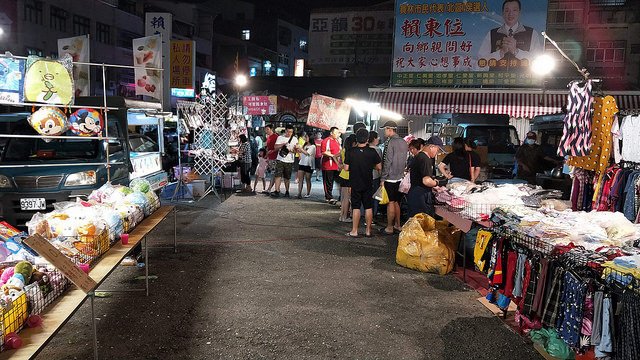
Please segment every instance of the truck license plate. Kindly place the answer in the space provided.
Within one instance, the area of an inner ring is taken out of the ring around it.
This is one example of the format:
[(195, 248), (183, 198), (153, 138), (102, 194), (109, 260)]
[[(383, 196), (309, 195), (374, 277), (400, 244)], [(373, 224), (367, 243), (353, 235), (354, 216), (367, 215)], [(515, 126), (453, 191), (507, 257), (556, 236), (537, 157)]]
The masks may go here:
[(46, 203), (45, 198), (21, 198), (20, 201), (20, 206), (21, 210), (45, 210), (46, 208)]

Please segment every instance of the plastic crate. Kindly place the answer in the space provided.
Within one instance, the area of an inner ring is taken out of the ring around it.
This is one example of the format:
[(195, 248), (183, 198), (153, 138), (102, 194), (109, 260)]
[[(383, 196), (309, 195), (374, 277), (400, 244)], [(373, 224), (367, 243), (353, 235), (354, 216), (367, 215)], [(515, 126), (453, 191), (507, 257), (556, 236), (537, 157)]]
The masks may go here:
[(0, 348), (4, 351), (5, 339), (6, 335), (13, 332), (16, 333), (23, 328), (27, 319), (29, 314), (28, 311), (27, 297), (25, 291), (20, 291), (15, 294), (11, 303), (1, 308), (0, 309), (2, 313), (2, 332), (0, 338)]

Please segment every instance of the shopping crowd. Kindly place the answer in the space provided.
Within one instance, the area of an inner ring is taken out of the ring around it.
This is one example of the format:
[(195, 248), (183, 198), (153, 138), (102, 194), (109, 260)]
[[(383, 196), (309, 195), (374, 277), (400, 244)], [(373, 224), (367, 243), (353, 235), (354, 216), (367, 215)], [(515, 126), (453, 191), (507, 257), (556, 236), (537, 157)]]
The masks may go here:
[[(313, 175), (319, 182), (321, 174), (325, 202), (332, 205), (339, 205), (341, 209), (339, 222), (352, 222), (352, 229), (346, 235), (352, 237), (373, 237), (373, 217), (377, 215), (380, 201), (386, 204), (386, 224), (377, 231), (389, 235), (400, 232), (402, 218), (420, 213), (434, 215), (434, 189), (446, 185), (448, 179), (455, 177), (476, 181), (480, 171), (480, 158), (473, 150), (474, 144), (461, 138), (454, 139), (451, 153), (447, 154), (438, 166), (441, 176), (436, 176), (435, 160), (439, 153), (445, 153), (443, 141), (436, 135), (426, 140), (413, 138), (408, 142), (397, 134), (398, 125), (393, 121), (386, 121), (380, 129), (384, 132), (384, 144), (380, 150), (380, 135), (375, 131), (368, 131), (363, 123), (354, 124), (353, 133), (342, 140), (342, 132), (334, 126), (325, 138), (320, 131), (312, 136), (303, 132), (296, 136), (292, 125), (287, 125), (281, 134), (276, 134), (270, 124), (265, 127), (266, 140), (263, 147), (251, 146), (246, 136), (242, 135), (239, 155), (242, 181), (246, 192), (255, 192), (258, 183), (262, 183), (262, 193), (275, 198), (290, 197), (291, 178), (295, 171), (295, 183), (297, 187), (297, 199), (310, 197)], [(252, 164), (256, 164), (255, 179), (252, 188), (250, 175)], [(360, 233), (360, 222), (364, 214), (365, 234)], [(273, 175), (267, 187), (266, 173), (272, 171)], [(259, 149), (253, 160), (251, 148)], [(334, 193), (334, 184), (339, 186)]]

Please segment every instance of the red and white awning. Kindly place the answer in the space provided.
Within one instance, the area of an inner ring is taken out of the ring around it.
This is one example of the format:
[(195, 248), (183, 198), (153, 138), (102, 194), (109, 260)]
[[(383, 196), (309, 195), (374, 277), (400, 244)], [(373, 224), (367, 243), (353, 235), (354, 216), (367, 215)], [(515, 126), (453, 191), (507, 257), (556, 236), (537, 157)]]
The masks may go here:
[[(433, 88), (425, 89), (414, 89), (398, 88), (396, 89), (369, 89), (371, 102), (379, 103), (381, 107), (401, 114), (405, 116), (414, 115), (422, 116), (440, 113), (470, 113), (507, 114), (514, 118), (523, 117), (532, 118), (537, 115), (558, 113), (562, 111), (562, 107), (567, 101), (568, 91), (548, 91), (534, 90), (530, 91), (518, 89), (509, 90), (503, 89), (437, 89)], [(611, 94), (617, 99), (619, 109), (640, 109), (640, 92), (621, 92)]]

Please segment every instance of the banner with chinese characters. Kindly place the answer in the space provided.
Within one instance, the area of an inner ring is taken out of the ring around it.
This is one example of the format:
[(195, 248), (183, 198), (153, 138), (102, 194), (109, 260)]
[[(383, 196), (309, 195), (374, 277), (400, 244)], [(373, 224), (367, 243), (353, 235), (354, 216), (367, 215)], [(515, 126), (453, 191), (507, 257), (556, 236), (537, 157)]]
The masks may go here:
[(530, 71), (530, 63), (545, 50), (541, 31), (546, 30), (547, 1), (506, 1), (502, 0), (462, 1), (397, 0), (395, 4), (396, 19), (392, 79), (392, 86), (418, 86), (485, 85), (528, 86), (537, 85), (540, 81)]
[[(58, 39), (58, 53), (61, 58), (65, 54), (69, 54), (72, 58), (73, 62), (81, 62), (90, 63), (90, 46), (89, 35), (83, 35), (69, 38)], [(73, 68), (73, 75), (75, 91), (75, 97), (90, 95), (90, 84), (89, 65), (79, 65), (75, 64)]]
[(273, 115), (277, 113), (277, 96), (245, 96), (242, 98), (243, 106), (245, 108), (244, 115)]
[(170, 77), (168, 73), (170, 68), (170, 42), (172, 38), (173, 30), (172, 32), (173, 17), (171, 13), (155, 12), (147, 12), (145, 15), (145, 36), (150, 36), (157, 35), (161, 37), (161, 44), (160, 46), (162, 55), (161, 62), (161, 68), (165, 69), (162, 75), (162, 85), (165, 90), (166, 91), (160, 92), (164, 110), (168, 112), (171, 108), (170, 83)]
[(191, 40), (172, 40), (170, 48), (170, 84), (171, 88), (194, 89), (195, 65), (195, 42)]
[(351, 106), (344, 100), (337, 99), (321, 95), (314, 94), (312, 98), (306, 124), (309, 126), (318, 128), (328, 130), (335, 126), (342, 131), (346, 131), (351, 110)]
[(378, 64), (389, 64), (393, 43), (393, 11), (349, 11), (337, 13), (312, 13), (310, 18), (309, 41), (309, 60), (311, 65), (328, 64), (351, 64), (355, 63)]
[(162, 60), (161, 39), (161, 35), (154, 35), (133, 40), (134, 74), (136, 95), (146, 95), (157, 99), (162, 100), (162, 92), (163, 86), (162, 82), (163, 76), (162, 71), (158, 70), (150, 70), (151, 67), (157, 69), (162, 68)]

